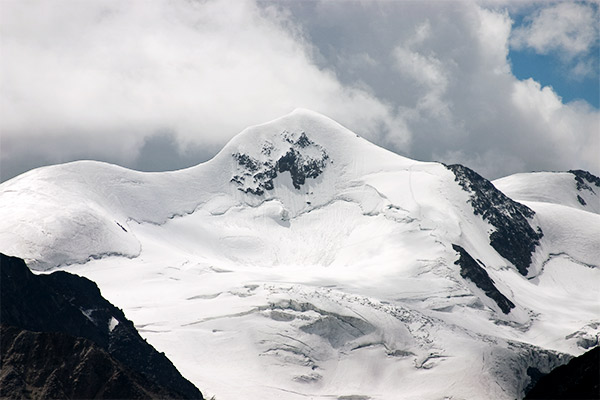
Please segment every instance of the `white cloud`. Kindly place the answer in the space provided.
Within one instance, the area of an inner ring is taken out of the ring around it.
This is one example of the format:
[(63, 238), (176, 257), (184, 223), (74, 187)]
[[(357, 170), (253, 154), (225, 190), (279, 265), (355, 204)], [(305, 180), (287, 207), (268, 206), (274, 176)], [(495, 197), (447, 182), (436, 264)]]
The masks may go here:
[(405, 147), (410, 138), (406, 127), (390, 106), (363, 89), (341, 84), (332, 71), (317, 67), (311, 59), (312, 49), (283, 13), (272, 7), (260, 8), (251, 0), (199, 2), (182, 0), (118, 1), (3, 2), (1, 17), (2, 57), (0, 64), (0, 97), (3, 167), (34, 154), (44, 154), (50, 163), (88, 156), (125, 164), (130, 163), (147, 137), (162, 131), (174, 132), (182, 149), (187, 144), (220, 145), (247, 126), (273, 119), (298, 107), (311, 108), (327, 114), (373, 140), (386, 141), (386, 135), (393, 135), (392, 142)]
[(558, 51), (571, 57), (587, 53), (598, 40), (598, 11), (595, 5), (576, 2), (562, 2), (539, 10), (525, 20), (525, 24), (514, 30), (512, 40), (512, 46), (518, 49), (529, 47), (541, 54), (546, 54), (553, 51)]
[(542, 162), (544, 157), (552, 157), (552, 163), (562, 169), (575, 168), (575, 165), (580, 165), (597, 173), (600, 169), (600, 113), (585, 103), (577, 103), (563, 104), (560, 97), (549, 87), (543, 87), (537, 82), (531, 79), (521, 81), (515, 81), (511, 97), (517, 117), (525, 121), (536, 121), (531, 127), (533, 139), (523, 151), (533, 161)]
[(593, 77), (598, 75), (598, 59), (590, 58), (584, 60), (580, 60), (575, 63), (572, 67), (570, 71), (573, 79), (577, 80), (581, 80), (587, 77)]
[(427, 90), (419, 100), (417, 108), (424, 108), (432, 111), (435, 113), (446, 113), (447, 111), (444, 103), (441, 98), (445, 92), (448, 82), (445, 71), (440, 60), (436, 58), (433, 54), (424, 55), (418, 52), (402, 47), (397, 47), (394, 52), (398, 69), (404, 74), (410, 77), (423, 86)]
[(478, 7), (474, 11), (474, 17), (475, 21), (473, 26), (480, 57), (484, 67), (490, 68), (491, 72), (497, 75), (505, 75), (510, 73), (510, 68), (507, 62), (509, 51), (508, 39), (511, 33), (511, 29), (512, 21), (506, 11), (493, 11)]
[[(423, 21), (413, 21), (413, 33), (392, 50), (399, 74), (419, 84), (421, 88), (412, 94), (413, 105), (403, 109), (409, 128), (413, 133), (412, 156), (423, 159), (463, 163), (492, 178), (520, 171), (547, 170), (587, 169), (597, 174), (600, 172), (600, 145), (599, 141), (600, 113), (584, 102), (564, 103), (551, 87), (544, 87), (532, 79), (520, 81), (512, 74), (508, 59), (512, 20), (504, 9), (487, 9), (472, 3), (461, 3), (448, 10), (429, 10)], [(438, 108), (444, 107), (445, 113), (424, 112), (422, 98), (435, 98)], [(407, 92), (402, 97), (411, 96)]]
[(454, 115), (464, 121), (465, 136), (447, 149), (436, 154), (442, 160), (461, 161), (490, 177), (521, 171), (538, 170), (564, 170), (574, 168), (588, 169), (596, 173), (600, 172), (600, 147), (598, 131), (600, 127), (600, 113), (583, 102), (564, 104), (551, 87), (544, 87), (532, 79), (521, 81), (512, 75), (507, 59), (511, 20), (505, 11), (495, 11), (479, 8), (476, 13), (478, 22), (473, 24), (477, 45), (470, 57), (461, 61), (458, 71), (465, 71), (467, 63), (471, 63), (469, 77), (461, 74), (452, 78), (458, 83), (447, 95), (454, 99)]
[(393, 55), (396, 67), (400, 73), (416, 82), (421, 88), (419, 97), (416, 102), (414, 112), (405, 109), (405, 116), (412, 119), (422, 117), (422, 113), (435, 115), (439, 117), (450, 118), (449, 106), (444, 97), (448, 84), (448, 74), (445, 67), (432, 50), (426, 48), (424, 53), (419, 52), (419, 48), (424, 47), (424, 43), (431, 35), (431, 24), (427, 20), (415, 28), (414, 34), (410, 37), (404, 43), (393, 50)]

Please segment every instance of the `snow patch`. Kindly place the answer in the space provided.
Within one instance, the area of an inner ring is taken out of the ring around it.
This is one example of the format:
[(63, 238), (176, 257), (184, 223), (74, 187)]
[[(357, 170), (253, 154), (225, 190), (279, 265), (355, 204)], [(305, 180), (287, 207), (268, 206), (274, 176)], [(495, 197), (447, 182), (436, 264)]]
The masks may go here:
[(108, 325), (109, 332), (112, 332), (116, 327), (119, 323), (119, 322), (116, 318), (112, 317), (111, 318)]

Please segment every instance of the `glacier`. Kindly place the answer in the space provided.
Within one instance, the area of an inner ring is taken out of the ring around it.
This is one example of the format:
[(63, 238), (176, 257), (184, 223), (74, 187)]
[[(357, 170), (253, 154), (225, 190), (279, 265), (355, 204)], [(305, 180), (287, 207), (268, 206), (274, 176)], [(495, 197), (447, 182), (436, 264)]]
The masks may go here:
[(597, 344), (600, 331), (600, 188), (594, 176), (580, 171), (518, 174), (490, 182), (466, 167), (411, 160), (374, 145), (330, 119), (312, 111), (300, 109), (273, 121), (246, 129), (231, 140), (211, 161), (177, 172), (143, 173), (95, 161), (82, 161), (35, 169), (0, 185), (0, 252), (25, 259), (36, 274), (62, 269), (95, 280), (105, 298), (122, 308), (144, 338), (171, 359), (180, 372), (207, 395), (223, 400), (240, 398), (289, 399), (401, 399), (484, 398), (510, 399), (521, 398), (537, 373), (546, 373)]

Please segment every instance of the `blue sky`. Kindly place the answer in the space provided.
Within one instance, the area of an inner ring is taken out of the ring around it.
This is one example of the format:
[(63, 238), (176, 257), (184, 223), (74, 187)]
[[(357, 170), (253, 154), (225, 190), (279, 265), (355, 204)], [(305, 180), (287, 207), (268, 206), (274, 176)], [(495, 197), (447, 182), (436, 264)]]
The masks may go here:
[[(589, 47), (572, 58), (565, 57), (564, 50), (561, 46), (551, 46), (543, 51), (527, 46), (517, 48), (511, 47), (509, 55), (513, 73), (519, 79), (533, 78), (545, 86), (551, 86), (558, 95), (566, 102), (584, 100), (597, 109), (600, 107), (600, 74), (599, 70), (600, 50), (598, 43), (598, 34), (596, 30), (595, 39), (591, 40)], [(514, 22), (513, 29), (523, 28), (532, 25), (532, 17), (539, 13), (539, 7), (529, 7), (524, 10), (510, 14)], [(598, 4), (593, 2), (570, 2), (591, 9), (591, 18), (597, 21), (598, 15)], [(582, 60), (588, 63), (590, 71), (584, 75), (573, 73), (572, 69)], [(569, 34), (576, 34), (574, 26)]]
[[(551, 86), (557, 94), (561, 96), (564, 102), (569, 102), (577, 100), (584, 100), (597, 109), (600, 107), (600, 76), (596, 75), (583, 78), (569, 77), (569, 71), (561, 61), (559, 56), (555, 54), (543, 55), (537, 54), (531, 50), (512, 50), (509, 54), (514, 75), (519, 79), (533, 78), (545, 86)], [(594, 53), (600, 56), (597, 45)]]

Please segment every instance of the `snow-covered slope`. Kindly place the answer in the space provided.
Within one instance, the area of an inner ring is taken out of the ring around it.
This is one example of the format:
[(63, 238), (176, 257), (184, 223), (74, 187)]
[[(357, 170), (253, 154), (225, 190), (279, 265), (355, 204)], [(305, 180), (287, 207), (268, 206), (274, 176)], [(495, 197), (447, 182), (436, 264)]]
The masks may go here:
[(516, 174), (493, 181), (495, 186), (510, 197), (519, 201), (532, 201), (558, 204), (598, 214), (600, 213), (600, 178), (586, 171), (578, 170), (573, 170), (566, 172), (541, 172)]
[(220, 399), (253, 398), (334, 398), (344, 396), (379, 399), (412, 398), (513, 398), (521, 396), (534, 369), (544, 372), (568, 359), (561, 353), (578, 354), (597, 341), (599, 322), (600, 215), (567, 206), (526, 198), (523, 204), (514, 201), (509, 190), (498, 191), (491, 183), (465, 167), (413, 161), (377, 147), (324, 116), (300, 109), (288, 116), (241, 132), (211, 161), (185, 170), (166, 173), (141, 173), (97, 162), (79, 162), (37, 169), (0, 185), (0, 251), (27, 259), (36, 270), (63, 268), (96, 281), (107, 299), (124, 308), (143, 336), (172, 360), (180, 371), (204, 392)]

